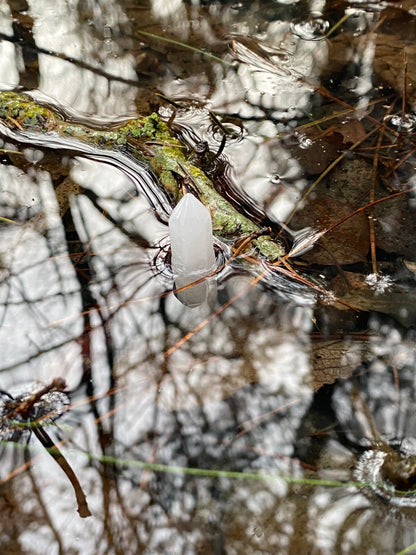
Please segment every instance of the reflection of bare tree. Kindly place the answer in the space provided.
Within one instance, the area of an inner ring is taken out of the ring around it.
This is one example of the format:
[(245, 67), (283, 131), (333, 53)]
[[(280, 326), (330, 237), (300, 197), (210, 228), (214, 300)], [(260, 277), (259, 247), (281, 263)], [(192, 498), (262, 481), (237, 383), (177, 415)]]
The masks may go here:
[[(94, 463), (89, 472), (95, 468), (93, 482), (102, 494), (100, 511), (108, 545), (118, 545), (118, 550), (140, 550), (146, 544), (160, 551), (180, 529), (184, 545), (194, 532), (196, 521), (204, 528), (195, 544), (210, 545), (214, 533), (216, 542), (223, 541), (220, 522), (207, 523), (201, 514), (211, 506), (211, 491), (218, 488), (215, 482), (149, 474), (140, 477), (133, 469), (120, 470), (117, 459), (152, 460), (199, 467), (244, 470), (259, 458), (243, 449), (235, 451), (228, 445), (238, 423), (249, 416), (241, 401), (233, 400), (222, 405), (221, 398), (244, 386), (251, 392), (250, 383), (262, 381), (267, 390), (266, 367), (272, 372), (274, 365), (272, 352), (261, 357), (258, 351), (262, 333), (276, 325), (280, 317), (265, 295), (255, 322), (251, 316), (257, 301), (257, 294), (223, 314), (173, 356), (162, 364), (161, 354), (198, 322), (203, 314), (187, 310), (171, 297), (162, 302), (155, 294), (163, 289), (148, 265), (136, 266), (147, 252), (129, 239), (127, 215), (137, 211), (137, 199), (131, 198), (128, 208), (121, 188), (110, 201), (105, 199), (108, 178), (103, 167), (99, 177), (101, 192), (89, 195), (69, 175), (65, 167), (51, 168), (51, 179), (42, 194), (43, 202), (33, 220), (27, 218), (25, 232), (44, 254), (35, 267), (39, 278), (53, 271), (58, 288), (48, 292), (46, 305), (41, 280), (30, 285), (31, 305), (26, 305), (29, 284), (19, 273), (27, 269), (16, 257), (9, 262), (8, 294), (5, 298), (4, 323), (8, 326), (17, 309), (33, 310), (31, 338), (39, 346), (32, 358), (32, 372), (42, 373), (56, 366), (70, 344), (78, 350), (67, 377), (73, 388), (85, 383), (82, 395), (91, 409), (75, 425), (71, 441), (91, 453), (106, 458), (106, 464)], [(47, 166), (48, 158), (34, 166), (15, 154), (15, 165), (21, 164), (30, 186), (38, 185), (31, 178), (33, 166), (38, 169), (36, 181)], [(43, 212), (43, 221), (63, 222), (60, 236), (65, 238), (66, 252), (64, 257), (61, 243), (56, 240), (59, 228), (38, 227)], [(16, 307), (10, 296), (17, 281), (27, 294)], [(278, 379), (276, 366), (274, 390), (284, 397), (286, 368)], [(283, 346), (276, 332), (264, 341), (262, 349)], [(9, 377), (14, 379), (25, 371), (9, 361)], [(196, 501), (193, 511), (186, 513), (187, 500), (193, 491)], [(95, 505), (92, 484), (87, 494), (91, 507)], [(141, 244), (145, 244), (146, 230), (135, 230), (135, 238), (142, 232)], [(268, 410), (260, 396), (261, 406), (253, 407), (254, 412)], [(78, 324), (68, 326), (67, 318), (73, 314)], [(44, 323), (52, 324), (51, 332), (43, 333)], [(15, 238), (18, 245), (22, 231), (17, 227)], [(165, 528), (166, 538), (161, 539), (157, 530)], [(127, 208), (124, 224), (117, 218)], [(107, 203), (106, 211), (103, 216), (97, 209)], [(281, 330), (292, 320), (287, 312), (287, 324), (283, 320)], [(64, 345), (55, 340), (65, 334)], [(10, 206), (9, 219), (17, 218)], [(269, 391), (269, 402), (276, 402)], [(59, 197), (53, 202), (53, 192)]]
[(26, 1), (18, 2), (11, 0), (8, 3), (11, 13), (13, 24), (12, 22), (13, 35), (11, 39), (17, 46), (16, 55), (21, 58), (22, 64), (19, 64), (20, 68), (20, 84), (27, 89), (34, 89), (38, 86), (39, 76), (38, 55), (37, 55), (33, 33), (33, 19), (28, 12), (29, 7)]
[[(354, 411), (352, 384), (357, 384), (383, 441), (398, 452), (396, 439), (405, 440), (410, 457), (414, 423), (414, 337), (392, 321), (347, 314), (343, 320), (325, 307), (318, 312), (276, 299), (274, 293), (254, 286), (167, 357), (165, 353), (250, 281), (246, 275), (227, 269), (221, 276), (219, 301), (191, 311), (167, 293), (172, 286), (168, 273), (159, 276), (152, 263), (167, 230), (123, 173), (107, 164), (75, 157), (71, 151), (7, 140), (1, 174), (1, 275), (0, 292), (1, 388), (6, 390), (16, 382), (39, 379), (49, 384), (55, 375), (64, 376), (72, 391), (72, 407), (58, 436), (66, 441), (62, 449), (84, 488), (93, 517), (80, 523), (68, 485), (51, 458), (26, 447), (2, 446), (0, 543), (4, 552), (51, 551), (81, 550), (85, 553), (164, 553), (175, 547), (176, 552), (244, 552), (301, 553), (310, 548), (322, 553), (397, 550), (415, 541), (412, 512), (391, 511), (391, 501), (378, 499), (372, 488), (301, 482), (305, 479), (352, 481), (355, 477), (352, 468), (361, 456), (378, 449), (361, 427), (364, 411)], [(209, 96), (227, 129), (236, 131), (236, 111), (244, 108), (237, 122), (250, 134), (246, 142), (230, 133), (225, 150), (239, 161), (239, 176), (246, 176), (251, 187), (268, 184), (271, 173), (281, 173), (286, 183), (299, 183), (300, 167), (284, 148), (266, 140), (298, 114), (275, 89), (288, 82), (281, 50), (269, 43), (286, 35), (294, 6), (285, 15), (277, 2), (259, 1), (195, 6), (196, 2), (177, 2), (177, 10), (162, 14), (155, 3), (100, 2), (94, 15), (73, 11), (77, 42), (85, 47), (84, 57), (71, 50), (71, 41), (56, 42), (52, 55), (46, 54), (35, 5), (26, 30), (26, 51), (60, 63), (49, 73), (44, 64), (40, 81), (49, 84), (67, 68), (73, 82), (56, 80), (56, 98), (90, 111), (124, 114), (137, 105), (147, 109), (161, 101), (145, 92), (137, 95), (137, 84), (186, 98), (177, 106), (176, 121), (191, 124), (214, 145), (219, 142), (202, 100)], [(231, 44), (240, 64), (234, 68), (182, 46), (135, 33), (139, 30), (162, 35), (161, 20), (175, 39), (200, 48), (202, 36), (209, 52), (221, 57)], [(197, 469), (275, 475), (276, 480), (197, 475)], [(308, 51), (319, 70), (326, 44), (306, 45), (295, 39), (298, 60)], [(269, 36), (269, 41), (244, 40), (240, 35), (246, 21)], [(339, 334), (311, 344), (309, 334), (316, 317), (318, 329)], [(342, 329), (361, 332), (370, 324), (374, 333), (346, 340)], [(32, 63), (28, 56), (20, 83), (30, 87), (35, 75), (27, 73)], [(303, 85), (296, 90), (304, 104), (312, 91)], [(35, 39), (31, 36), (32, 22), (38, 23)], [(180, 468), (195, 468), (196, 474), (185, 474)], [(191, 102), (191, 87), (200, 94)], [(349, 379), (354, 370), (363, 377)], [(140, 463), (166, 465), (161, 469)], [(273, 69), (275, 81), (266, 83)], [(222, 38), (235, 32), (234, 41)], [(68, 3), (56, 3), (64, 11)], [(299, 2), (307, 12), (309, 3)]]

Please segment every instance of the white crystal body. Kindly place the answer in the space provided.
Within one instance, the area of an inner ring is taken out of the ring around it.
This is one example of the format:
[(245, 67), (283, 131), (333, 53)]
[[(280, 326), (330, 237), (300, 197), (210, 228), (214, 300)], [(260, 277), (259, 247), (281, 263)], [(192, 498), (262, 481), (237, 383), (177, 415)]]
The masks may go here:
[[(216, 263), (213, 242), (211, 215), (206, 207), (192, 194), (188, 193), (184, 195), (172, 212), (169, 222), (169, 227), (171, 246), (171, 263), (176, 289), (185, 286), (207, 275), (215, 269)], [(189, 306), (197, 306), (205, 300), (208, 289), (206, 281), (178, 294), (179, 299)]]

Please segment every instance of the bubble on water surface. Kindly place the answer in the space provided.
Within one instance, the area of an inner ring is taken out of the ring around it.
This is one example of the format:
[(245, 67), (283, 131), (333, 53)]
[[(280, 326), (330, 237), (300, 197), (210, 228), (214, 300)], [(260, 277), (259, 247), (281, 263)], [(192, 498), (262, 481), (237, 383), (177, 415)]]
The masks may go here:
[(327, 32), (329, 28), (329, 22), (321, 17), (316, 17), (312, 16), (306, 20), (296, 22), (292, 22), (290, 26), (293, 33), (300, 38), (304, 40), (311, 41), (315, 41), (319, 40), (324, 39)]
[[(409, 508), (414, 509), (416, 506), (416, 497), (414, 489), (403, 491), (403, 483), (409, 482), (411, 488), (414, 482), (416, 474), (416, 459), (413, 455), (407, 457), (398, 455), (392, 456), (387, 450), (369, 449), (363, 453), (357, 463), (354, 473), (355, 479), (361, 483), (363, 493), (368, 494), (373, 494), (387, 502), (394, 507), (402, 509)], [(397, 486), (390, 480), (398, 480)]]
[(390, 122), (391, 125), (401, 132), (409, 133), (414, 131), (416, 127), (416, 114), (412, 113), (407, 114), (398, 114), (391, 117)]
[(278, 185), (282, 184), (282, 180), (283, 181), (280, 175), (276, 173), (270, 176), (270, 183), (272, 183), (274, 185)]
[(312, 146), (313, 145), (313, 141), (308, 137), (304, 136), (306, 135), (301, 135), (299, 138), (298, 146), (302, 149), (306, 149)]
[[(245, 136), (247, 136), (247, 132), (244, 128), (232, 123), (227, 122), (222, 124), (223, 127), (226, 132), (226, 138), (227, 144), (234, 143), (238, 143), (242, 141)], [(224, 135), (223, 130), (217, 127), (213, 124), (211, 127), (212, 133), (212, 138), (216, 144), (220, 145), (223, 139)]]

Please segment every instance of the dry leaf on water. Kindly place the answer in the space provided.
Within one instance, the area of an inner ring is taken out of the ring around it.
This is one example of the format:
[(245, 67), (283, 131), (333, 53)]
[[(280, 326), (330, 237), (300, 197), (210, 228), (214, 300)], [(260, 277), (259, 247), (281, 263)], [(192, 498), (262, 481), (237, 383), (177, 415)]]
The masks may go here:
[(365, 340), (337, 339), (333, 340), (319, 340), (313, 340), (310, 354), (311, 366), (311, 375), (312, 387), (316, 391), (325, 385), (334, 383), (338, 379), (348, 379), (358, 367), (365, 362), (369, 362), (374, 356), (371, 352), (369, 342)]
[[(371, 167), (364, 161), (352, 158), (344, 161), (335, 167), (333, 171), (313, 189), (312, 193), (308, 196), (302, 208), (295, 215), (291, 222), (292, 229), (300, 229), (304, 227), (312, 227), (319, 230), (324, 230), (348, 216), (366, 202), (359, 199), (368, 199), (371, 174)], [(306, 262), (325, 265), (351, 264), (365, 260), (369, 249), (369, 232), (367, 216), (363, 213), (359, 213), (323, 237), (314, 248), (303, 256)]]
[(384, 22), (374, 32), (371, 31), (363, 35), (357, 36), (350, 32), (342, 32), (329, 41), (328, 63), (323, 73), (324, 78), (345, 71), (346, 65), (358, 63), (371, 65), (373, 73), (378, 79), (381, 84), (395, 90), (402, 97), (404, 93), (405, 60), (407, 59), (406, 99), (410, 105), (414, 105), (416, 101), (416, 18), (410, 13), (402, 9), (391, 7), (380, 12), (380, 20)]

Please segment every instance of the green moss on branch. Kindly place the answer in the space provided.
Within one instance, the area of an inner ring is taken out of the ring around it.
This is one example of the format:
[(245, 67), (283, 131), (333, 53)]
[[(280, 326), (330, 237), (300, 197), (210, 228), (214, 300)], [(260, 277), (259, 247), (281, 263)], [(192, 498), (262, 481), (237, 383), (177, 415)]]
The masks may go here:
[[(213, 233), (219, 238), (230, 243), (240, 243), (241, 239), (250, 235), (257, 236), (260, 232), (260, 228), (237, 210), (215, 190), (213, 183), (205, 173), (185, 156), (186, 150), (179, 140), (174, 136), (168, 126), (154, 113), (150, 115), (133, 119), (115, 129), (107, 130), (94, 129), (81, 124), (64, 121), (58, 114), (43, 106), (36, 103), (27, 95), (6, 91), (0, 93), (0, 118), (3, 123), (16, 131), (25, 130), (41, 133), (54, 133), (63, 137), (69, 137), (100, 148), (117, 150), (128, 147), (131, 153), (142, 163), (148, 164), (158, 178), (161, 187), (174, 204), (181, 198), (184, 189), (191, 190), (209, 210), (212, 217)], [(281, 244), (268, 235), (263, 235), (252, 239), (246, 249), (254, 249), (271, 263), (284, 254), (284, 250)]]

